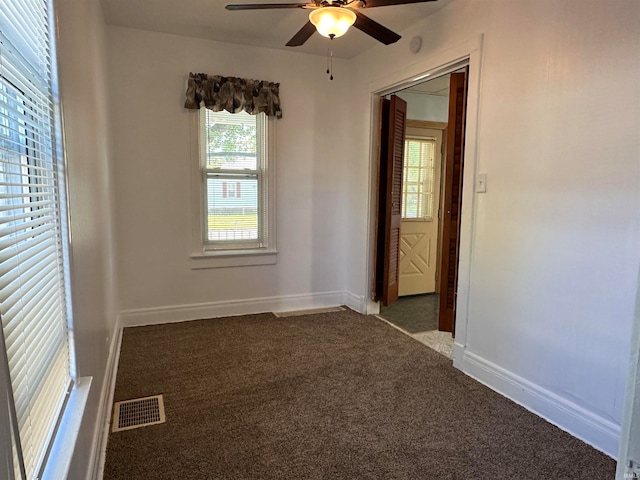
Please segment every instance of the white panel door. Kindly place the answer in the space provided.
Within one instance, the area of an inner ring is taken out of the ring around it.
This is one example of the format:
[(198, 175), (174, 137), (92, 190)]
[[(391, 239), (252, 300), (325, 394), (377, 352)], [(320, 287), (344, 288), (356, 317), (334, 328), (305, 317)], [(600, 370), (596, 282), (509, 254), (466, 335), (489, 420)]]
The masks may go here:
[(436, 279), (438, 228), (438, 211), (439, 203), (442, 131), (423, 127), (420, 122), (408, 122), (405, 149), (402, 203), (403, 217), (401, 225), (399, 295), (411, 295), (434, 292), (436, 288)]

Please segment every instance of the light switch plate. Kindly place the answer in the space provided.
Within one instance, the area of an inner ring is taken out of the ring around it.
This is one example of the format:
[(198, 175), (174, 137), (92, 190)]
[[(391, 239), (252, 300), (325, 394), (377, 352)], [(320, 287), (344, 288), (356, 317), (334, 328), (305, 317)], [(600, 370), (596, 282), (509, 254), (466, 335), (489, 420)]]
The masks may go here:
[(477, 175), (476, 180), (476, 193), (486, 193), (487, 189), (487, 174), (483, 173)]

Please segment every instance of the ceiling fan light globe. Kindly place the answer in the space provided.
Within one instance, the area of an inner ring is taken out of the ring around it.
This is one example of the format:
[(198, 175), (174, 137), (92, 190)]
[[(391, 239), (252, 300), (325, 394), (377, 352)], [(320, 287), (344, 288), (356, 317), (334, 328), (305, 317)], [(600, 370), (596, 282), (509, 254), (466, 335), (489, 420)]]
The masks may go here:
[(308, 18), (320, 34), (328, 38), (334, 38), (339, 37), (345, 34), (356, 19), (356, 15), (352, 11), (345, 8), (335, 7), (323, 7), (311, 11)]

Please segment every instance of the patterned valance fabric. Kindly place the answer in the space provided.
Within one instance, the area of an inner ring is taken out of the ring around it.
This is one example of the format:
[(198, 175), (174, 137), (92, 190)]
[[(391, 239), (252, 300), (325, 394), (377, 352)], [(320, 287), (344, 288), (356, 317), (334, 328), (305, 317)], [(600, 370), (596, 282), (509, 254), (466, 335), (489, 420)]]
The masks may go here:
[(238, 113), (243, 111), (253, 115), (263, 112), (268, 116), (273, 116), (279, 119), (282, 118), (279, 95), (279, 83), (215, 75), (209, 75), (201, 73), (190, 73), (186, 95), (185, 109), (198, 109), (202, 106), (213, 111), (220, 111), (225, 110), (231, 113)]

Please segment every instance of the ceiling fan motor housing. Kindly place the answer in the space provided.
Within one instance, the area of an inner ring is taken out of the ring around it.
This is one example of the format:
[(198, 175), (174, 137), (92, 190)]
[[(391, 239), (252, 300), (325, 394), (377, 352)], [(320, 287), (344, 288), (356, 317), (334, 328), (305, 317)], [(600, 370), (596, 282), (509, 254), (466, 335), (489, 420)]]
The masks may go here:
[(350, 26), (354, 24), (356, 19), (356, 14), (352, 11), (346, 8), (332, 6), (328, 6), (312, 10), (309, 15), (309, 19), (320, 34), (331, 39), (342, 36), (346, 33)]

